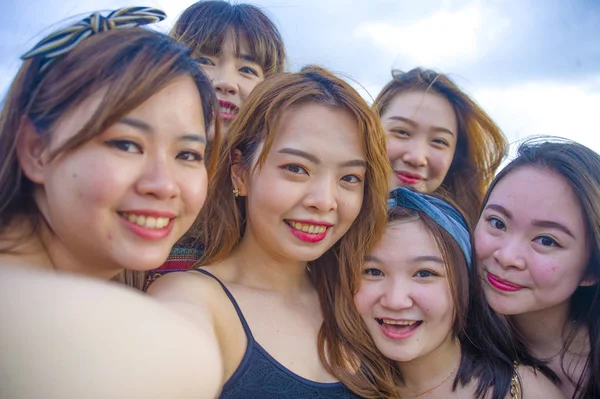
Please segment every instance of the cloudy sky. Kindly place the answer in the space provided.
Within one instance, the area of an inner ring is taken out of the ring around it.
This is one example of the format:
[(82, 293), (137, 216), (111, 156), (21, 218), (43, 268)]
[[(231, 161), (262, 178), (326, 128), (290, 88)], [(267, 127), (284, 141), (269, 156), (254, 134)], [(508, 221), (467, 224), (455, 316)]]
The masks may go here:
[[(548, 134), (572, 138), (600, 152), (600, 0), (398, 0), (248, 0), (264, 9), (281, 30), (290, 56), (290, 68), (294, 71), (308, 63), (320, 64), (347, 77), (367, 99), (374, 98), (389, 79), (392, 68), (408, 70), (416, 66), (431, 68), (448, 74), (486, 109), (501, 127), (512, 143), (531, 135)], [(0, 23), (0, 92), (4, 95), (20, 63), (19, 56), (66, 18), (96, 10), (107, 10), (132, 5), (146, 5), (164, 9), (170, 17), (157, 28), (166, 32), (180, 13), (194, 1), (187, 0), (148, 0), (132, 3), (128, 0), (32, 0), (28, 1), (4, 0)]]

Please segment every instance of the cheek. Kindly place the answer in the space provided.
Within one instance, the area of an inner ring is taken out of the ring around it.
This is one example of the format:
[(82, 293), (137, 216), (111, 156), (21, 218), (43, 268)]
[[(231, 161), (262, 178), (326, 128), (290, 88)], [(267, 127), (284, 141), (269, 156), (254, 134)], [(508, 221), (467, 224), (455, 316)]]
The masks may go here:
[(544, 258), (540, 256), (532, 258), (528, 263), (528, 267), (533, 280), (538, 287), (546, 287), (563, 291), (574, 291), (580, 282), (580, 277), (582, 273), (583, 265), (575, 265), (572, 256), (567, 256), (557, 257), (553, 259)]
[(56, 165), (48, 171), (46, 188), (50, 195), (54, 194), (58, 197), (63, 197), (67, 203), (75, 201), (79, 204), (109, 204), (113, 199), (123, 195), (132, 185), (131, 179), (132, 173), (125, 163), (113, 162), (106, 162), (105, 158), (100, 157), (93, 153), (80, 152), (80, 154), (74, 153), (58, 161)]
[(429, 157), (431, 164), (432, 169), (434, 170), (439, 179), (443, 180), (448, 172), (449, 169), (452, 162), (454, 153), (450, 151), (446, 151), (442, 152), (438, 152), (437, 154), (431, 154), (434, 156)]
[(361, 287), (354, 297), (354, 303), (358, 312), (363, 319), (369, 318), (376, 300), (377, 296), (376, 288), (369, 284), (362, 282)]
[(186, 207), (193, 213), (198, 214), (204, 204), (206, 198), (208, 181), (206, 169), (192, 171), (194, 173), (180, 173), (178, 183), (179, 187), (181, 187), (182, 199)]
[(402, 156), (403, 150), (402, 151), (403, 146), (401, 142), (401, 140), (391, 137), (388, 133), (387, 140), (387, 151), (388, 159), (392, 162)]

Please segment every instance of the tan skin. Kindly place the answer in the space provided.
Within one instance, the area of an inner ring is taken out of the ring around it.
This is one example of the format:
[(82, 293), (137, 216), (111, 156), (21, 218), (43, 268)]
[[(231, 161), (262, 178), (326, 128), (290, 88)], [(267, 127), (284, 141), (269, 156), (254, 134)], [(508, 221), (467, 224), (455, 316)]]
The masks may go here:
[[(241, 195), (246, 196), (248, 219), (246, 229), (241, 241), (227, 258), (218, 264), (203, 268), (218, 277), (229, 289), (240, 306), (255, 339), (269, 354), (290, 371), (311, 381), (325, 383), (337, 381), (320, 362), (317, 347), (317, 336), (322, 320), (318, 297), (306, 271), (307, 261), (316, 259), (326, 252), (350, 227), (362, 207), (365, 174), (364, 155), (355, 122), (346, 111), (315, 105), (306, 105), (285, 113), (264, 166), (251, 173), (238, 166), (232, 168), (232, 178)], [(173, 305), (179, 312), (200, 312), (208, 317), (219, 341), (223, 360), (224, 373), (223, 384), (233, 375), (246, 351), (247, 339), (237, 315), (230, 301), (216, 281), (197, 272), (169, 274), (156, 281), (149, 289), (149, 295)], [(328, 230), (326, 238), (317, 243), (303, 242), (293, 235), (284, 219), (325, 221), (334, 224)], [(305, 152), (310, 156), (286, 153), (289, 148)], [(346, 150), (339, 151), (340, 145)]]

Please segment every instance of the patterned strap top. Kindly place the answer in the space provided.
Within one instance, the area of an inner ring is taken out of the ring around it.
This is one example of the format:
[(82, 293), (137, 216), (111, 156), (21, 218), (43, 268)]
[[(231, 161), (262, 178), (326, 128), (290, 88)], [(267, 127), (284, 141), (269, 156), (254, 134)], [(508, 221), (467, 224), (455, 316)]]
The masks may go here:
[(224, 399), (306, 399), (310, 398), (323, 399), (360, 399), (355, 395), (340, 383), (320, 383), (308, 380), (294, 373), (286, 368), (265, 351), (260, 344), (255, 341), (248, 325), (236, 301), (231, 293), (221, 281), (215, 276), (203, 269), (192, 269), (215, 279), (218, 282), (232, 303), (239, 318), (247, 337), (247, 346), (246, 351), (238, 368), (224, 385), (219, 398)]
[(521, 387), (521, 382), (520, 377), (518, 373), (519, 363), (515, 361), (514, 364), (514, 370), (513, 375), (511, 379), (510, 385), (510, 389), (511, 399), (523, 399), (523, 397)]

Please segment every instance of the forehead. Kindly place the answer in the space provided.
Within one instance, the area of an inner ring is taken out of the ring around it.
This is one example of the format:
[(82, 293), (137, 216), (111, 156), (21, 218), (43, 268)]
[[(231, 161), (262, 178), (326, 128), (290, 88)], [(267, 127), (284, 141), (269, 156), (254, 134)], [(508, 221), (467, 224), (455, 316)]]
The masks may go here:
[(434, 92), (427, 92), (418, 90), (416, 91), (404, 91), (397, 94), (390, 101), (382, 117), (384, 119), (395, 116), (399, 116), (409, 119), (422, 118), (427, 122), (429, 118), (436, 117), (435, 121), (429, 119), (430, 124), (438, 124), (441, 122), (448, 124), (456, 124), (456, 116), (453, 108), (450, 102), (442, 95)]
[(584, 220), (580, 202), (568, 181), (560, 174), (547, 170), (529, 166), (525, 166), (512, 171), (497, 184), (490, 195), (488, 202), (503, 206), (514, 215), (514, 219), (523, 221), (535, 219), (544, 220), (557, 220), (571, 228), (580, 230), (584, 228)]
[(371, 254), (387, 264), (399, 265), (410, 262), (414, 258), (422, 256), (433, 256), (442, 257), (434, 237), (424, 224), (420, 219), (394, 221), (389, 223), (382, 239)]
[(358, 124), (354, 117), (349, 111), (319, 104), (310, 103), (289, 107), (282, 115), (274, 137), (271, 152), (287, 147), (303, 150), (316, 156), (323, 162), (331, 162), (335, 163), (357, 159), (365, 159), (363, 139), (360, 135)]

